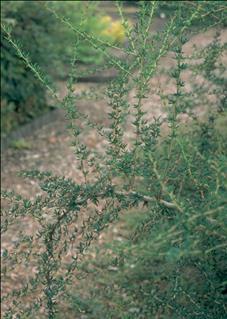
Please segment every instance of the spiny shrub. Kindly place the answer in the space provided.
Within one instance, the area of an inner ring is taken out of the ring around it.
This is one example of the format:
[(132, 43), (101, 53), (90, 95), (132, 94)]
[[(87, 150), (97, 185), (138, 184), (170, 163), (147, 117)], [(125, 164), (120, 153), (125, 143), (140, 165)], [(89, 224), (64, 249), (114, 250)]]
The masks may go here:
[[(3, 279), (23, 266), (32, 270), (24, 280), (21, 287), (16, 287), (3, 296), (5, 318), (56, 318), (63, 315), (69, 293), (74, 291), (81, 274), (79, 270), (85, 251), (108, 225), (118, 218), (120, 213), (143, 204), (149, 208), (146, 221), (138, 226), (131, 240), (117, 250), (121, 267), (126, 277), (118, 276), (118, 284), (130, 298), (115, 308), (111, 307), (105, 312), (95, 314), (89, 309), (91, 318), (224, 318), (227, 312), (224, 304), (226, 245), (226, 141), (216, 126), (219, 120), (223, 121), (226, 115), (224, 72), (221, 60), (225, 47), (219, 40), (219, 33), (212, 44), (201, 52), (195, 50), (191, 56), (185, 55), (184, 46), (194, 34), (215, 27), (219, 30), (224, 18), (225, 5), (211, 2), (207, 11), (206, 2), (194, 2), (186, 12), (184, 2), (173, 3), (177, 7), (161, 32), (152, 33), (150, 28), (160, 4), (155, 1), (139, 1), (140, 8), (135, 26), (130, 26), (124, 15), (121, 2), (116, 2), (128, 40), (128, 47), (122, 48), (82, 31), (48, 5), (49, 10), (55, 17), (79, 36), (76, 42), (68, 86), (68, 94), (61, 100), (16, 42), (6, 25), (2, 26), (6, 40), (13, 46), (19, 56), (53, 95), (57, 104), (64, 108), (74, 140), (75, 154), (84, 179), (81, 183), (47, 172), (30, 171), (20, 173), (25, 177), (37, 180), (44, 194), (31, 200), (9, 191), (2, 192), (3, 199), (11, 202), (10, 209), (2, 209), (2, 232), (7, 234), (13, 226), (23, 220), (33, 222), (37, 231), (32, 233), (21, 232), (12, 250), (3, 250)], [(97, 50), (102, 52), (107, 60), (105, 68), (115, 67), (119, 75), (107, 86), (106, 97), (109, 107), (109, 127), (98, 125), (78, 109), (77, 97), (74, 93), (74, 85), (77, 79), (78, 45), (83, 40), (87, 41)], [(149, 97), (150, 108), (155, 105), (149, 81), (161, 72), (162, 57), (170, 55), (176, 63), (168, 72), (168, 82), (174, 83), (174, 89), (169, 93), (160, 91), (160, 102), (165, 101), (166, 116), (150, 119), (148, 110), (144, 107)], [(81, 135), (86, 133), (86, 128), (94, 130), (106, 141), (104, 152), (95, 152), (81, 141)], [(201, 107), (209, 110), (208, 119), (198, 119), (197, 113)], [(195, 76), (198, 71), (204, 81), (205, 93)], [(187, 78), (189, 91), (183, 76), (188, 69), (192, 77), (192, 82)], [(193, 129), (185, 132), (183, 114)], [(125, 259), (135, 264), (135, 268), (127, 270)], [(119, 50), (125, 53), (124, 61), (115, 55)], [(190, 27), (197, 21), (204, 21), (204, 26)], [(134, 93), (133, 103), (129, 99), (130, 91)], [(136, 310), (134, 314), (130, 304), (135, 305)], [(213, 98), (207, 98), (210, 93)]]
[[(87, 314), (89, 318), (154, 318), (158, 317), (163, 318), (226, 318), (226, 312), (226, 241), (226, 154), (226, 136), (215, 127), (215, 122), (211, 120), (200, 125), (194, 124), (191, 129), (183, 130), (183, 136), (178, 135), (176, 141), (172, 143), (171, 152), (168, 140), (163, 141), (147, 159), (145, 153), (140, 156), (138, 167), (142, 172), (143, 181), (138, 183), (137, 192), (145, 196), (149, 196), (153, 193), (157, 200), (155, 203), (145, 202), (144, 208), (130, 210), (121, 217), (118, 233), (113, 243), (108, 241), (105, 245), (94, 250), (97, 260), (90, 260), (86, 258), (81, 267), (83, 271), (88, 273), (88, 278), (78, 286), (72, 289), (70, 296), (72, 312), (77, 316), (81, 313)], [(172, 196), (177, 196), (180, 206), (174, 209), (166, 203), (162, 206), (158, 202), (167, 191)], [(203, 134), (205, 125), (211, 134)], [(121, 236), (119, 243), (117, 236)]]

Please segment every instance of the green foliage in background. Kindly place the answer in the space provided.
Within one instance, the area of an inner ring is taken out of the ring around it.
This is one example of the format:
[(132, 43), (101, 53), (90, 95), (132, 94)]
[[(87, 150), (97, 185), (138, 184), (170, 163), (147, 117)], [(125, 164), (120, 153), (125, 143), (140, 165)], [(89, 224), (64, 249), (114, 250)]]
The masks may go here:
[[(223, 62), (226, 46), (221, 39), (225, 8), (221, 1), (218, 7), (215, 2), (194, 2), (191, 9), (185, 17), (185, 2), (177, 2), (171, 18), (167, 20), (163, 30), (156, 33), (150, 33), (150, 27), (161, 5), (156, 1), (140, 1), (137, 22), (133, 28), (125, 18), (121, 2), (116, 2), (128, 40), (127, 49), (82, 31), (50, 6), (49, 9), (62, 24), (81, 36), (75, 44), (67, 88), (69, 93), (62, 100), (19, 46), (7, 26), (2, 25), (6, 39), (24, 61), (27, 68), (35, 74), (65, 111), (73, 138), (73, 147), (82, 178), (79, 183), (62, 176), (56, 176), (50, 172), (29, 171), (21, 172), (22, 176), (37, 181), (42, 192), (32, 200), (10, 191), (3, 191), (2, 196), (10, 205), (2, 210), (2, 233), (6, 233), (16, 224), (25, 218), (37, 225), (33, 233), (20, 232), (12, 247), (3, 251), (3, 278), (6, 282), (9, 275), (20, 270), (20, 264), (34, 270), (23, 281), (23, 287), (13, 287), (3, 298), (4, 318), (83, 318), (146, 319), (150, 318), (179, 319), (226, 318), (226, 267), (227, 263), (226, 174), (227, 170), (226, 117), (226, 82)], [(94, 122), (78, 109), (78, 97), (74, 93), (74, 83), (78, 80), (79, 43), (85, 41), (104, 54), (107, 67), (115, 68), (119, 74), (106, 88), (105, 98), (109, 106), (109, 126), (105, 127)], [(120, 242), (108, 242), (92, 251), (91, 245), (109, 225), (121, 219), (126, 237)], [(210, 29), (216, 32), (212, 42), (202, 49), (194, 47), (191, 54), (187, 55), (183, 48), (193, 36)], [(149, 118), (150, 113), (143, 107), (149, 98), (151, 108), (155, 106), (153, 99), (156, 93), (160, 94), (160, 102), (165, 101), (166, 116)], [(150, 80), (157, 75), (167, 76), (174, 89), (170, 92), (152, 92)], [(103, 152), (89, 148), (83, 138), (88, 130), (94, 130), (105, 142)], [(170, 70), (161, 71), (162, 60), (167, 54), (174, 63)], [(116, 50), (125, 53), (124, 61), (116, 55)], [(191, 27), (199, 20), (204, 22), (197, 28)], [(132, 89), (134, 101), (128, 99)], [(205, 115), (201, 116), (200, 109), (205, 110)], [(132, 134), (127, 139), (127, 130)], [(185, 78), (185, 72), (191, 76)], [(198, 74), (202, 80), (198, 82)]]
[[(221, 10), (223, 9), (221, 8), (225, 6), (225, 1), (201, 1), (201, 9), (205, 9), (207, 13), (212, 12), (208, 20), (206, 15), (199, 18), (199, 17), (193, 21), (193, 25), (205, 27), (207, 25), (209, 26), (212, 22), (217, 24), (217, 18), (221, 13), (222, 17), (221, 22), (224, 26), (226, 26), (227, 20), (225, 10)], [(172, 15), (177, 9), (178, 11), (178, 6), (177, 1), (160, 1), (159, 10), (158, 9), (159, 14), (162, 13), (160, 12), (165, 13), (167, 17), (173, 16)], [(183, 17), (187, 17), (194, 9), (197, 4), (197, 1), (182, 1)]]
[[(31, 60), (34, 65), (39, 65), (39, 68), (48, 75), (48, 81), (50, 82), (57, 78), (64, 78), (69, 70), (70, 62), (74, 54), (73, 47), (80, 36), (59, 22), (54, 15), (47, 10), (45, 1), (3, 1), (1, 4), (1, 17), (2, 21), (11, 27), (14, 38), (19, 40), (21, 46), (25, 52), (28, 52)], [(4, 135), (20, 124), (25, 123), (49, 109), (45, 88), (33, 75), (6, 40), (2, 31), (1, 36), (1, 104), (2, 123), (1, 128)], [(93, 34), (105, 38), (101, 34), (103, 30), (106, 26), (101, 22), (100, 16), (96, 11), (97, 1), (89, 5), (82, 1), (52, 1), (47, 3), (51, 7), (59, 14), (70, 20), (74, 27), (88, 34)], [(78, 48), (78, 61), (82, 64), (100, 64), (103, 60), (103, 55), (101, 51), (97, 51), (87, 40), (82, 39)]]
[[(4, 132), (5, 133), (12, 129), (17, 123), (23, 122), (25, 118), (33, 117), (37, 113), (43, 108), (46, 108), (45, 92), (45, 88), (40, 85), (39, 81), (35, 79), (32, 73), (27, 69), (22, 60), (20, 60), (11, 46), (4, 38), (4, 34), (1, 32), (1, 112), (1, 127)], [(25, 10), (20, 13), (20, 10), (24, 9), (23, 2), (1, 2), (2, 12), (2, 20), (6, 19), (12, 27), (16, 29), (17, 36), (22, 33), (27, 42), (27, 46), (34, 42), (32, 54), (39, 56), (40, 46), (36, 41), (36, 37), (30, 32), (32, 27), (36, 26), (36, 23), (31, 19), (32, 15), (28, 16), (28, 22), (26, 19), (28, 14)], [(27, 28), (27, 33), (23, 34), (23, 30)], [(34, 5), (28, 3), (28, 7)], [(46, 21), (48, 21), (48, 17), (46, 15)], [(38, 16), (36, 21), (39, 21)], [(15, 18), (16, 15), (17, 21)]]

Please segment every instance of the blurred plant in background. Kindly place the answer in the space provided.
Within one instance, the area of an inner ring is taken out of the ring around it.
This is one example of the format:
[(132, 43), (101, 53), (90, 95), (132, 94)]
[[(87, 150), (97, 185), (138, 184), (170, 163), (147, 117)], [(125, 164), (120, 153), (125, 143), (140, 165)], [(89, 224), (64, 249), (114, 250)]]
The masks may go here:
[(122, 21), (113, 21), (113, 19), (109, 16), (105, 16), (101, 19), (101, 23), (103, 23), (103, 29), (101, 33), (101, 35), (103, 35), (108, 38), (106, 39), (113, 43), (120, 43), (124, 42), (125, 38), (125, 30), (121, 22)]
[[(88, 4), (83, 1), (44, 1), (5, 1), (1, 3), (1, 21), (10, 26), (13, 37), (20, 40), (20, 45), (25, 52), (29, 52), (29, 57), (34, 65), (39, 65), (40, 69), (49, 75), (47, 81), (52, 82), (57, 78), (64, 79), (69, 70), (69, 65), (74, 53), (72, 48), (78, 39), (78, 35), (56, 19), (56, 17), (47, 10), (46, 4), (53, 9), (60, 15), (66, 17), (72, 24), (76, 28), (83, 32), (110, 42), (122, 41), (124, 37), (124, 33), (119, 23), (111, 21), (103, 23), (101, 16), (96, 9), (98, 2), (96, 1)], [(19, 58), (12, 47), (5, 39), (3, 32), (1, 35), (1, 68), (2, 73), (1, 78), (1, 108), (2, 120), (1, 125), (2, 133), (6, 134), (16, 127), (20, 124), (24, 124), (40, 114), (49, 110), (47, 100), (45, 87), (34, 77), (32, 73), (24, 64), (21, 58)], [(99, 50), (95, 49), (86, 39), (81, 40), (77, 49), (77, 55), (78, 61), (82, 64), (93, 64), (100, 65), (103, 61), (103, 53)], [(109, 31), (107, 33), (103, 32), (104, 27)]]
[[(40, 85), (39, 81), (35, 79), (31, 71), (26, 67), (21, 59), (17, 55), (11, 46), (4, 38), (3, 32), (1, 35), (1, 113), (2, 117), (1, 126), (3, 133), (7, 133), (19, 123), (23, 123), (30, 118), (46, 109), (45, 88)], [(50, 26), (51, 22), (47, 14), (43, 16), (38, 9), (41, 6), (35, 2), (28, 2), (25, 6), (25, 2), (21, 1), (16, 2), (12, 1), (1, 2), (1, 15), (2, 21), (8, 23), (13, 31), (13, 34), (18, 37), (25, 47), (29, 51), (35, 62), (47, 63), (47, 59), (53, 60), (44, 54), (48, 41), (47, 30)]]

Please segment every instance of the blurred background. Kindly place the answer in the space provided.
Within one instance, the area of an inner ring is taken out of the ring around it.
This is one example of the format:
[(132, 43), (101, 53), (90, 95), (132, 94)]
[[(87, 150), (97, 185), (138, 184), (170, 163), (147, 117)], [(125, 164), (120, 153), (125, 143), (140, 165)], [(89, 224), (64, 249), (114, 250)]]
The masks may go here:
[[(29, 54), (30, 59), (33, 63), (38, 65), (43, 72), (48, 76), (48, 80), (52, 82), (65, 79), (69, 70), (70, 62), (73, 56), (73, 49), (78, 36), (75, 33), (57, 19), (52, 13), (47, 10), (45, 1), (5, 1), (1, 3), (1, 18), (3, 23), (11, 27), (12, 37), (17, 40), (25, 52)], [(48, 103), (45, 89), (39, 81), (35, 78), (33, 73), (27, 68), (22, 60), (18, 56), (15, 50), (7, 41), (4, 36), (4, 31), (1, 35), (1, 116), (2, 120), (1, 125), (2, 136), (5, 136), (21, 125), (30, 122), (31, 120), (48, 111), (51, 107)], [(124, 43), (124, 30), (117, 14), (117, 10), (111, 1), (98, 2), (76, 1), (49, 1), (48, 5), (62, 16), (69, 18), (74, 27), (100, 38), (111, 43), (120, 44)], [(77, 47), (78, 61), (81, 67), (88, 65), (97, 66), (103, 63), (104, 56), (100, 51), (96, 50), (86, 41), (81, 41)], [(130, 1), (130, 6), (125, 2), (126, 11), (132, 16), (136, 11), (136, 7)]]
[[(111, 1), (2, 1), (1, 5), (1, 22), (10, 27), (12, 36), (19, 44), (23, 50), (29, 57), (33, 64), (37, 65), (47, 77), (48, 82), (54, 83), (61, 81), (65, 81), (71, 67), (70, 63), (74, 53), (74, 46), (78, 39), (78, 35), (60, 21), (47, 9), (46, 4), (56, 11), (59, 15), (68, 19), (74, 27), (104, 41), (117, 46), (125, 45), (125, 31), (115, 3)], [(1, 130), (3, 138), (22, 125), (27, 123), (54, 108), (48, 100), (44, 86), (35, 78), (33, 73), (27, 68), (21, 58), (19, 58), (15, 50), (5, 38), (5, 33), (1, 32), (1, 119)], [(88, 41), (79, 39), (77, 50), (77, 62), (82, 71), (89, 67), (94, 68), (104, 65), (104, 55), (102, 51), (94, 49)], [(123, 11), (131, 24), (136, 22), (139, 1), (122, 1)], [(156, 19), (156, 28), (160, 28), (164, 19), (174, 10), (174, 6), (169, 6), (168, 1), (162, 1)], [(100, 81), (96, 78), (92, 78), (81, 74), (80, 82)]]

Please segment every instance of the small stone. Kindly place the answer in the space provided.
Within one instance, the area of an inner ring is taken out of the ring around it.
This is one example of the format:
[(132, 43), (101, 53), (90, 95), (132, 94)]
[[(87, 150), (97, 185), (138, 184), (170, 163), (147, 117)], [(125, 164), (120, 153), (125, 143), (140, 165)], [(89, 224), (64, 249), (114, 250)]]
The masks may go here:
[(117, 228), (113, 228), (113, 233), (116, 234), (118, 233), (118, 229)]
[(166, 17), (165, 13), (161, 13), (160, 16), (161, 19), (165, 19)]
[(40, 154), (35, 154), (32, 156), (29, 157), (35, 159), (37, 158), (40, 158)]
[(51, 136), (48, 138), (48, 142), (52, 144), (54, 144), (58, 141), (57, 140), (56, 136)]
[(109, 265), (108, 270), (113, 271), (118, 271), (118, 267), (110, 266)]

